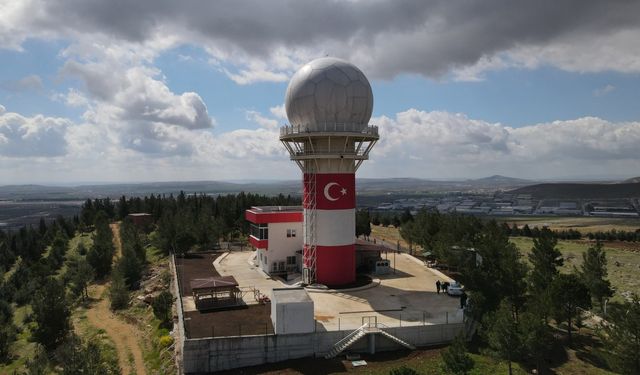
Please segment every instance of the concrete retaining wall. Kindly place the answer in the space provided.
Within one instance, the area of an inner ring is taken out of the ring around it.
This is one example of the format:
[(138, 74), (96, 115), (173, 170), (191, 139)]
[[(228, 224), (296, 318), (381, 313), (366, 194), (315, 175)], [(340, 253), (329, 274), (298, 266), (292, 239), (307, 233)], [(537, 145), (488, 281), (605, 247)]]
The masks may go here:
[[(248, 336), (199, 339), (186, 339), (183, 343), (183, 367), (185, 373), (205, 373), (306, 357), (319, 357), (325, 355), (334, 345), (351, 331), (332, 331), (301, 334)], [(384, 330), (395, 336), (416, 346), (426, 346), (450, 342), (464, 327), (463, 323), (457, 324), (448, 324), (417, 326), (390, 328)], [(401, 348), (398, 344), (387, 339), (380, 335), (376, 335), (376, 351), (383, 351), (397, 350)], [(351, 347), (350, 351), (367, 351), (367, 338), (365, 337)]]

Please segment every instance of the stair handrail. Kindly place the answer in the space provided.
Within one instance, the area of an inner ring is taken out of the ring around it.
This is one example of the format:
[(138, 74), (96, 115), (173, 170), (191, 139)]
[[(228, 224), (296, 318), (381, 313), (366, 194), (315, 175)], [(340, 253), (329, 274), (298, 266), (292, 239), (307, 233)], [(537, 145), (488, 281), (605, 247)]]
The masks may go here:
[(352, 338), (359, 333), (359, 332), (364, 330), (364, 328), (368, 326), (368, 323), (366, 323), (349, 334), (335, 344), (334, 347), (335, 348), (339, 347), (342, 343), (346, 342)]

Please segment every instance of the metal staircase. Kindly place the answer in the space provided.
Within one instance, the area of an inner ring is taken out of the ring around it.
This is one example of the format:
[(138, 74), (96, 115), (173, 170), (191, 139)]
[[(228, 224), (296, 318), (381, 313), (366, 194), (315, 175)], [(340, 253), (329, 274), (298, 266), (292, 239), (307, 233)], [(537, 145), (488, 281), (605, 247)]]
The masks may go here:
[(397, 337), (392, 335), (386, 331), (380, 330), (379, 333), (383, 336), (407, 348), (411, 350), (415, 350), (417, 348), (411, 344), (404, 341)]
[(368, 316), (366, 317), (362, 317), (363, 325), (346, 336), (342, 340), (338, 341), (324, 357), (326, 359), (334, 358), (359, 340), (367, 335), (375, 334), (379, 334), (388, 339), (398, 344), (411, 350), (415, 350), (417, 348), (409, 343), (381, 329), (382, 328), (390, 328), (385, 325), (377, 322), (377, 316)]
[(366, 330), (369, 326), (369, 323), (366, 323), (346, 336), (341, 340), (337, 342), (329, 352), (325, 355), (325, 359), (333, 358), (352, 345), (367, 334)]

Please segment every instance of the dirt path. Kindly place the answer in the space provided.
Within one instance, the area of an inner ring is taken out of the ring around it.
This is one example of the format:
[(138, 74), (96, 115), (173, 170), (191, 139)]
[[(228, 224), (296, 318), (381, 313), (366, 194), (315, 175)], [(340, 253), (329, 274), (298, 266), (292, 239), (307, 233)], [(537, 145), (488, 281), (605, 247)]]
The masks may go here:
[[(118, 362), (124, 374), (134, 374), (141, 375), (146, 374), (142, 352), (138, 341), (139, 333), (136, 327), (117, 318), (110, 310), (108, 298), (102, 296), (109, 284), (92, 285), (89, 291), (90, 298), (97, 300), (87, 311), (87, 318), (89, 323), (99, 329), (104, 330), (114, 343), (118, 356)], [(130, 363), (129, 356), (133, 357), (134, 363)]]
[(116, 252), (115, 255), (116, 260), (122, 256), (122, 246), (120, 234), (120, 223), (118, 222), (116, 223), (110, 224), (110, 227), (113, 233), (113, 240), (115, 247)]
[[(113, 341), (118, 355), (118, 362), (124, 374), (130, 374), (145, 375), (146, 371), (140, 344), (138, 340), (141, 334), (136, 327), (121, 320), (112, 313), (109, 307), (109, 302), (104, 292), (109, 287), (110, 283), (92, 285), (89, 289), (89, 297), (95, 301), (87, 311), (87, 318), (89, 323), (99, 329), (103, 329)], [(117, 256), (121, 255), (121, 246), (119, 232), (119, 224), (112, 224), (111, 227), (114, 234), (114, 243), (116, 247)], [(132, 355), (133, 363), (129, 362)]]

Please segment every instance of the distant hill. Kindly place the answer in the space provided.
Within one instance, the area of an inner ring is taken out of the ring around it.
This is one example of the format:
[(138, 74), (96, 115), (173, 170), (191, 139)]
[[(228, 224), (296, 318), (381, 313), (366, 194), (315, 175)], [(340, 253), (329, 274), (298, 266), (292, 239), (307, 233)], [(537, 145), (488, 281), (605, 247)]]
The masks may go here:
[(467, 180), (477, 183), (505, 184), (521, 185), (526, 184), (530, 184), (534, 182), (531, 180), (522, 179), (510, 177), (499, 175), (493, 175), (493, 176), (471, 180)]
[(535, 199), (606, 199), (627, 198), (640, 197), (640, 182), (634, 182), (628, 183), (612, 183), (608, 184), (598, 183), (551, 183), (537, 184), (519, 188), (509, 191), (515, 194), (531, 194)]
[[(130, 196), (143, 196), (153, 194), (176, 194), (182, 191), (189, 193), (222, 194), (248, 192), (272, 195), (281, 193), (285, 194), (298, 195), (302, 194), (302, 180), (295, 180), (235, 182), (217, 181), (183, 181), (145, 183), (90, 185), (85, 185), (66, 187), (34, 185), (16, 185), (0, 186), (0, 200), (83, 200), (87, 198), (102, 198), (107, 197), (116, 198), (123, 195)], [(401, 193), (417, 193), (432, 192), (492, 190), (513, 188), (534, 183), (531, 181), (495, 175), (487, 178), (452, 181), (429, 180), (414, 178), (357, 178), (357, 188), (359, 192), (372, 194)]]
[(626, 180), (622, 181), (622, 183), (640, 183), (640, 176), (638, 177), (630, 178)]

